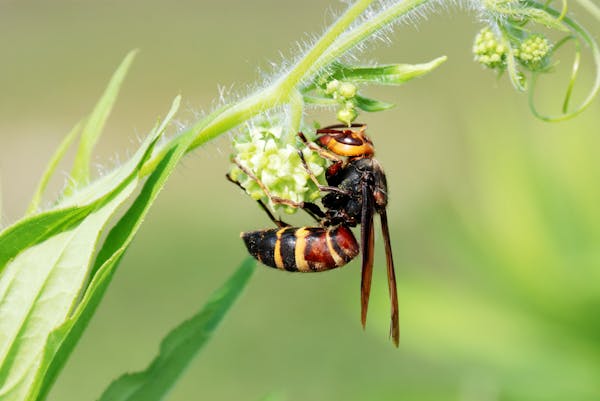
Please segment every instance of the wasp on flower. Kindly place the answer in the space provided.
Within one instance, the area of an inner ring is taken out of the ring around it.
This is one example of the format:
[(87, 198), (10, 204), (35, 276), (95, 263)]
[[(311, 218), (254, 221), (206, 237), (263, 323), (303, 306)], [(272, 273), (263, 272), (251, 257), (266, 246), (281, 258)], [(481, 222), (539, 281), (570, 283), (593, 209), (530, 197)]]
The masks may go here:
[[(298, 137), (305, 147), (295, 152), (302, 165), (304, 176), (293, 169), (292, 181), (298, 177), (297, 186), (305, 187), (309, 182), (321, 197), (322, 208), (315, 203), (314, 193), (309, 189), (289, 197), (281, 195), (292, 195), (288, 188), (284, 192), (270, 184), (288, 178), (282, 177), (265, 183), (264, 167), (260, 176), (237, 156), (233, 160), (235, 165), (234, 172), (227, 175), (228, 179), (247, 191), (252, 195), (277, 227), (246, 232), (241, 235), (250, 254), (267, 266), (291, 272), (320, 272), (344, 266), (362, 252), (361, 297), (361, 321), (364, 327), (366, 321), (373, 267), (374, 233), (374, 215), (379, 213), (385, 246), (388, 282), (391, 304), (391, 321), (390, 334), (395, 346), (399, 345), (399, 327), (397, 290), (386, 208), (388, 199), (386, 176), (379, 162), (373, 157), (375, 152), (373, 144), (366, 134), (366, 124), (341, 124), (318, 129), (315, 141), (309, 141), (303, 133), (298, 133)], [(263, 199), (264, 194), (269, 204), (304, 210), (318, 222), (315, 226), (293, 227), (274, 216)], [(325, 170), (326, 185), (321, 185), (318, 176), (322, 170), (315, 171), (315, 155), (322, 161), (328, 160), (330, 164)], [(267, 152), (271, 147), (265, 143), (264, 148), (267, 154), (264, 164), (276, 159), (274, 169), (279, 168), (282, 161)], [(350, 228), (360, 226), (360, 246)], [(281, 157), (288, 160), (292, 154), (286, 146)], [(254, 165), (263, 166), (256, 159)], [(241, 176), (245, 177), (245, 181), (240, 181)]]

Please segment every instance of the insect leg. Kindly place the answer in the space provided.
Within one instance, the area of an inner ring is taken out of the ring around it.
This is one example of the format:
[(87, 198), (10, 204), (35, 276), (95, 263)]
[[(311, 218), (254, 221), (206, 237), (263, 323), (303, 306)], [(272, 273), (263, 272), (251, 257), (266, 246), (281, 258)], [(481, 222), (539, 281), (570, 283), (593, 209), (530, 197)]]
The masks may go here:
[[(316, 204), (308, 202), (296, 202), (271, 195), (265, 185), (249, 170), (236, 159), (233, 160), (241, 170), (257, 183), (271, 201), (275, 204), (284, 204), (304, 210), (308, 214), (318, 222), (326, 215)], [(281, 227), (290, 226), (279, 219), (275, 219), (271, 212), (261, 200), (258, 200), (259, 204), (268, 215), (274, 223)], [(245, 190), (239, 182), (235, 181), (227, 174), (228, 179), (236, 184), (240, 187)]]
[(308, 141), (308, 140), (302, 132), (298, 132), (298, 136), (305, 145), (310, 149), (318, 153), (322, 157), (329, 160), (336, 162), (340, 162), (344, 160), (337, 155), (322, 148), (316, 144), (312, 142)]
[(315, 204), (310, 202), (304, 202), (303, 205), (302, 209), (319, 223), (321, 223), (322, 218), (325, 217), (325, 214), (318, 205)]
[(233, 158), (233, 162), (249, 177), (257, 183), (261, 189), (270, 200), (274, 204), (281, 204), (297, 208), (304, 208), (304, 202), (296, 202), (289, 199), (285, 199), (277, 196), (272, 195), (268, 189), (260, 179), (251, 171), (247, 168), (241, 164), (237, 158)]
[(308, 165), (301, 150), (298, 150), (298, 153), (301, 160), (304, 168), (309, 176), (311, 180), (317, 187), (320, 191), (325, 192), (335, 192), (349, 196), (350, 194), (349, 192), (341, 189), (337, 187), (322, 185), (318, 182), (318, 180)]
[[(265, 212), (273, 223), (277, 225), (279, 227), (286, 227), (290, 226), (289, 224), (279, 219), (275, 218), (275, 217), (264, 203), (260, 199), (256, 201), (259, 205)], [(242, 186), (240, 182), (235, 180), (231, 177), (229, 173), (227, 173), (226, 176), (227, 180), (235, 184), (243, 190), (246, 191), (246, 189)]]

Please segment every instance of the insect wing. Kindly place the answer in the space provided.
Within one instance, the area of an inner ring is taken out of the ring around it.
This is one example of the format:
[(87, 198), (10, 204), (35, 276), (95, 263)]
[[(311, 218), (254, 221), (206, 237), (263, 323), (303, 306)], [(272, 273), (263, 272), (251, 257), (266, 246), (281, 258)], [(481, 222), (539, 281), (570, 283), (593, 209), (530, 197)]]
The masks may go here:
[(374, 231), (373, 224), (374, 202), (372, 195), (372, 189), (369, 183), (362, 181), (362, 200), (361, 223), (362, 274), (361, 279), (361, 323), (365, 328), (369, 300), (370, 294), (373, 266)]
[(391, 304), (391, 311), (390, 334), (396, 347), (399, 345), (399, 318), (397, 290), (394, 266), (390, 239), (388, 223), (386, 210), (384, 209), (380, 214), (382, 233), (385, 245), (385, 249), (387, 266), (387, 271), (389, 291)]

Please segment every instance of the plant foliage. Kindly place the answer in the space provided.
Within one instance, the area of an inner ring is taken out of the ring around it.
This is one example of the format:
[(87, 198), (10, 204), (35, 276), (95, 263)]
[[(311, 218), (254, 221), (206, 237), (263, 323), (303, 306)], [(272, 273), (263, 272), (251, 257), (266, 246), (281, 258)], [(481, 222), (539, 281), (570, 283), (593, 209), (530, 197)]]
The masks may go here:
[[(338, 107), (338, 119), (349, 124), (360, 111), (380, 111), (392, 107), (389, 103), (366, 97), (359, 93), (359, 86), (368, 84), (397, 85), (430, 72), (446, 60), (441, 56), (428, 63), (411, 65), (354, 66), (339, 62), (341, 56), (408, 14), (433, 1), (426, 0), (384, 1), (356, 0), (322, 36), (284, 72), (254, 92), (234, 103), (224, 105), (174, 137), (164, 138), (166, 129), (179, 107), (180, 99), (176, 98), (165, 118), (156, 125), (129, 160), (109, 173), (95, 180), (90, 177), (90, 162), (93, 149), (104, 128), (135, 52), (129, 54), (117, 70), (92, 113), (69, 133), (50, 161), (25, 217), (0, 233), (0, 398), (4, 401), (43, 400), (92, 317), (124, 254), (157, 196), (172, 172), (186, 153), (222, 134), (245, 123), (254, 123), (269, 110), (281, 115), (281, 147), (289, 145), (302, 125), (305, 103)], [(538, 24), (569, 33), (568, 39), (589, 45), (598, 70), (600, 66), (600, 52), (594, 39), (577, 23), (547, 3), (490, 0), (476, 3), (488, 24), (506, 42), (500, 63), (518, 89), (526, 89), (521, 72), (517, 67), (517, 42), (522, 68), (528, 68), (535, 75), (550, 71), (549, 44), (540, 38), (522, 35), (524, 24)], [(199, 314), (173, 331), (165, 340), (160, 354), (145, 372), (120, 378), (106, 392), (102, 399), (161, 399), (215, 327), (249, 278), (251, 269), (247, 261), (226, 285)], [(68, 186), (50, 208), (39, 211), (46, 186), (67, 149), (79, 137), (79, 141)], [(539, 116), (548, 120), (562, 119), (575, 115), (588, 106), (600, 88), (600, 73), (581, 106), (570, 111), (568, 104), (576, 73), (574, 69), (562, 114), (556, 118)], [(490, 49), (484, 46), (479, 52), (488, 58)]]

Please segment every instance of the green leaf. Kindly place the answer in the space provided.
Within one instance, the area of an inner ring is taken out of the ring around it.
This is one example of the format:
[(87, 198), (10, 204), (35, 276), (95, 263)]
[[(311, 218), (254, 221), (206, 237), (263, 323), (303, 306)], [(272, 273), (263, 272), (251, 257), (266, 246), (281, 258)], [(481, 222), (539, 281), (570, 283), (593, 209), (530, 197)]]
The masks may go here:
[(246, 284), (254, 269), (255, 261), (248, 257), (229, 280), (216, 292), (212, 296), (200, 312), (171, 331), (161, 343), (160, 352), (145, 371), (123, 375), (112, 383), (101, 396), (100, 401), (154, 401), (162, 400), (197, 353), (205, 344)]
[(400, 85), (410, 80), (421, 76), (433, 70), (447, 60), (447, 56), (442, 56), (427, 63), (419, 64), (399, 64), (371, 67), (354, 67), (345, 65), (338, 63), (334, 63), (333, 68), (332, 78), (340, 80), (345, 80), (357, 83), (365, 83), (385, 85)]
[(518, 21), (531, 21), (545, 26), (546, 28), (564, 32), (568, 32), (569, 30), (563, 23), (562, 18), (557, 15), (553, 15), (545, 10), (538, 7), (542, 4), (537, 4), (531, 0), (518, 5), (512, 5), (508, 7), (494, 5), (492, 9), (498, 13), (504, 14), (504, 17), (510, 17)]
[(535, 22), (544, 25), (546, 28), (553, 29), (564, 32), (569, 32), (569, 29), (564, 25), (560, 19), (555, 17), (551, 15), (547, 12), (541, 9), (531, 8), (526, 8), (523, 13), (523, 18), (530, 19)]
[[(0, 398), (8, 400), (36, 400), (41, 389), (47, 391), (70, 352), (57, 355), (57, 351), (81, 314), (83, 304), (89, 291), (89, 276), (94, 283), (96, 245), (104, 230), (118, 209), (129, 200), (143, 179), (138, 173), (152, 155), (155, 144), (180, 103), (179, 96), (174, 102), (167, 119), (156, 127), (133, 157), (123, 165), (101, 179), (58, 204), (56, 209), (21, 221), (0, 234), (0, 256), (7, 263), (0, 280), (0, 348)], [(81, 334), (70, 336), (70, 351)], [(86, 317), (81, 331), (89, 319), (91, 311)], [(152, 202), (152, 198), (147, 200), (146, 209)], [(173, 154), (166, 153), (165, 159)]]
[(330, 106), (336, 105), (336, 106), (340, 104), (338, 100), (334, 99), (330, 96), (311, 95), (303, 94), (303, 99), (305, 103), (312, 104)]
[(0, 394), (3, 400), (24, 400), (34, 382), (35, 374), (43, 354), (48, 335), (68, 317), (84, 288), (88, 275), (89, 267), (96, 250), (96, 244), (104, 228), (121, 205), (126, 202), (137, 186), (137, 180), (130, 180), (126, 186), (110, 201), (101, 208), (90, 214), (75, 228), (55, 235), (23, 251), (7, 265), (0, 280), (0, 333), (2, 333), (0, 340)]
[(150, 155), (158, 138), (159, 133), (155, 132), (147, 139), (138, 152), (127, 162), (112, 172), (70, 198), (56, 205), (54, 209), (24, 219), (7, 228), (0, 233), (0, 274), (8, 262), (22, 251), (59, 233), (73, 228), (93, 211), (106, 203), (122, 189), (131, 178), (137, 176), (137, 172)]
[(359, 95), (355, 95), (356, 106), (361, 109), (368, 112), (375, 112), (387, 110), (394, 107), (394, 104), (367, 98)]
[(61, 160), (69, 147), (78, 135), (81, 130), (81, 123), (75, 124), (75, 126), (63, 140), (52, 157), (41, 179), (37, 189), (27, 210), (25, 215), (32, 215), (38, 208), (47, 185), (55, 170), (58, 164)]
[(94, 201), (82, 207), (71, 206), (34, 216), (16, 224), (0, 234), (0, 252), (6, 262), (0, 280), (0, 387), (0, 395), (3, 400), (24, 400), (31, 388), (36, 386), (36, 373), (41, 365), (41, 361), (49, 334), (71, 314), (85, 288), (96, 249), (96, 244), (104, 229), (120, 206), (133, 194), (139, 182), (138, 171), (151, 154), (158, 135), (149, 137), (130, 161), (118, 169), (121, 173), (114, 176), (123, 179), (112, 183), (112, 191), (100, 193)]
[[(118, 222), (111, 230), (87, 274), (92, 278), (75, 309), (60, 325), (56, 325), (48, 336), (40, 362), (35, 371), (35, 379), (30, 387), (28, 395), (26, 399), (31, 401), (44, 399), (78, 340), (81, 336), (98, 305), (110, 281), (123, 254), (131, 242), (143, 219), (165, 182), (168, 176), (184, 153), (183, 146), (178, 146), (167, 152), (152, 174), (148, 178), (138, 196)], [(178, 109), (181, 99), (177, 96), (165, 120), (154, 129), (150, 137), (155, 139), (150, 143), (154, 144)], [(136, 167), (133, 181), (139, 182), (138, 173), (152, 152), (151, 146)], [(105, 189), (101, 186), (97, 189), (101, 191)], [(144, 147), (137, 152), (141, 153)]]
[(90, 162), (93, 149), (102, 131), (118, 95), (120, 87), (133, 60), (137, 51), (131, 51), (127, 55), (113, 75), (105, 91), (88, 118), (82, 130), (81, 138), (71, 174), (71, 183), (65, 190), (66, 195), (73, 193), (74, 189), (83, 186), (89, 182), (90, 172)]
[(94, 203), (78, 207), (73, 207), (51, 211), (39, 214), (33, 217), (22, 220), (4, 230), (0, 235), (0, 272), (1, 274), (8, 261), (30, 246), (37, 244), (56, 234), (72, 228), (93, 211), (96, 205), (95, 201)]
[[(90, 273), (93, 278), (75, 311), (62, 325), (52, 332), (45, 347), (43, 359), (37, 372), (36, 385), (31, 391), (28, 400), (44, 400), (57, 376), (85, 329), (102, 298), (125, 251), (133, 239), (149, 209), (172, 171), (186, 151), (187, 143), (178, 146), (174, 146), (162, 159), (148, 178), (136, 199), (117, 223), (111, 230), (97, 256)], [(163, 122), (157, 129), (156, 133), (162, 133), (167, 124), (172, 118), (180, 105), (180, 96), (173, 103), (172, 108)]]

